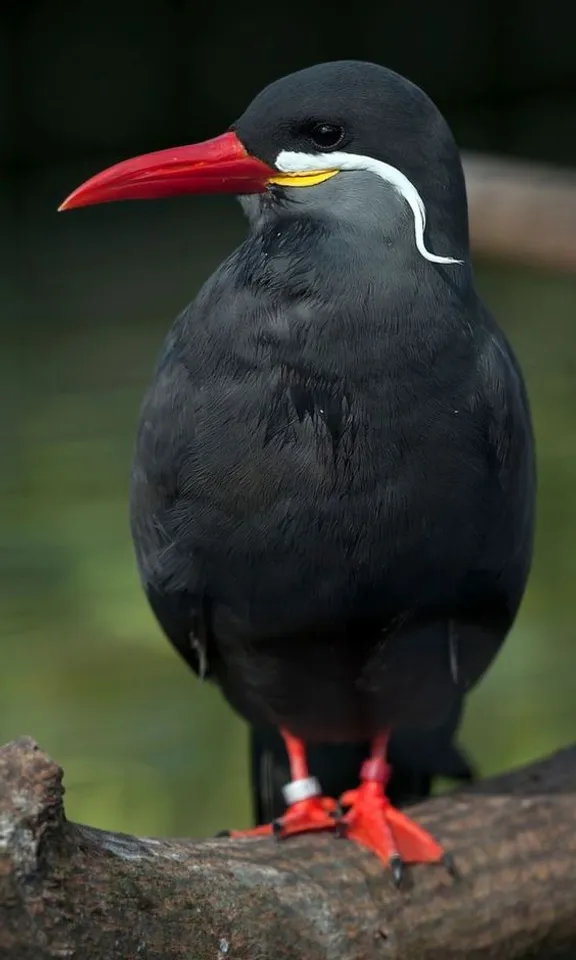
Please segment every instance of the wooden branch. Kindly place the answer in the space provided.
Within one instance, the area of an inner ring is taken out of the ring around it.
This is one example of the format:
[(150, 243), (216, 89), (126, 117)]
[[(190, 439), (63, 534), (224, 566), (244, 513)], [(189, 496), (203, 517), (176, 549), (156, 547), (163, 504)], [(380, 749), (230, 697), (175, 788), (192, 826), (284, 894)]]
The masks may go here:
[(454, 884), (439, 867), (414, 867), (409, 888), (398, 892), (377, 860), (345, 840), (329, 836), (293, 839), (277, 846), (273, 841), (187, 840), (138, 838), (68, 823), (62, 805), (61, 769), (27, 737), (0, 748), (0, 956), (16, 960), (75, 958), (83, 960), (370, 960), (448, 960), (575, 958), (576, 949), (576, 747), (530, 767), (414, 808), (414, 813), (454, 854), (463, 877)]
[(463, 158), (469, 201), (471, 240), (473, 249), (476, 253), (492, 258), (571, 273), (576, 272), (576, 174), (548, 165), (466, 153)]

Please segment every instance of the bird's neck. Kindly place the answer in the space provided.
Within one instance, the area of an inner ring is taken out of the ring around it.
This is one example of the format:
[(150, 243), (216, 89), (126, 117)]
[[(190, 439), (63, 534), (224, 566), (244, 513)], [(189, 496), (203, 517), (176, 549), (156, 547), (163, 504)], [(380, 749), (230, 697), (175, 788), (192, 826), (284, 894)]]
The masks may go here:
[(372, 306), (382, 313), (388, 310), (393, 313), (397, 307), (410, 314), (410, 305), (417, 307), (419, 303), (433, 311), (436, 305), (443, 308), (449, 303), (468, 302), (474, 294), (471, 268), (467, 256), (462, 263), (438, 264), (425, 260), (416, 249), (410, 212), (400, 208), (394, 216), (365, 217), (360, 221), (325, 211), (307, 211), (295, 205), (287, 208), (269, 208), (253, 219), (251, 235), (238, 252), (242, 274), (249, 284), (294, 302), (298, 299), (334, 305), (346, 311), (367, 310)]

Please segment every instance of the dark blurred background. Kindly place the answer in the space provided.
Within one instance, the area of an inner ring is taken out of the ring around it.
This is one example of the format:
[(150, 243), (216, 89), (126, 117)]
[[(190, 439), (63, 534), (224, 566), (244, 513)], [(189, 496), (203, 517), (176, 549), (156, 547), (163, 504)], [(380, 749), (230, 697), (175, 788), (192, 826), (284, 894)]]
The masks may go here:
[[(93, 208), (58, 216), (56, 206), (84, 178), (123, 157), (223, 132), (264, 84), (284, 73), (320, 60), (348, 57), (374, 60), (393, 67), (423, 86), (444, 110), (462, 147), (576, 166), (576, 63), (573, 38), (561, 4), (388, 2), (352, 6), (202, 5), (187, 2), (22, 0), (3, 4), (0, 21), (0, 295), (3, 340), (0, 360), (2, 416), (0, 635), (0, 742), (30, 732), (65, 768), (69, 817), (130, 832), (203, 834), (249, 821), (245, 731), (214, 689), (197, 684), (159, 633), (137, 583), (127, 524), (127, 477), (138, 408), (157, 352), (172, 319), (243, 234), (243, 217), (233, 199), (191, 198)], [(520, 618), (499, 660), (470, 699), (461, 738), (484, 775), (521, 763), (571, 741), (576, 732), (576, 549), (576, 277), (490, 262), (477, 262), (478, 286), (508, 333), (525, 369), (533, 405), (540, 465), (540, 507), (535, 567)]]

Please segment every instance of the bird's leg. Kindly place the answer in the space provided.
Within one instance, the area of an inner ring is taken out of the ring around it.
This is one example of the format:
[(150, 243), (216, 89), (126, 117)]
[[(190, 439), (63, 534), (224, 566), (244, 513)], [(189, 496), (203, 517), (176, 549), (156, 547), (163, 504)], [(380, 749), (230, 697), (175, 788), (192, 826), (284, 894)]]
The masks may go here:
[(361, 769), (360, 784), (357, 788), (344, 793), (340, 799), (342, 806), (350, 808), (339, 823), (342, 835), (369, 849), (391, 868), (395, 882), (400, 883), (404, 863), (442, 863), (453, 873), (452, 862), (435, 839), (413, 820), (392, 806), (386, 795), (386, 787), (390, 777), (391, 770), (386, 760), (388, 737), (387, 733), (374, 739), (370, 758), (365, 761)]
[(334, 829), (339, 806), (335, 800), (323, 796), (318, 780), (309, 774), (304, 743), (283, 729), (282, 733), (289, 759), (291, 780), (283, 789), (284, 798), (287, 804), (287, 809), (283, 816), (272, 823), (244, 831), (230, 831), (230, 837), (255, 837), (273, 834), (280, 840), (292, 835), (312, 831)]

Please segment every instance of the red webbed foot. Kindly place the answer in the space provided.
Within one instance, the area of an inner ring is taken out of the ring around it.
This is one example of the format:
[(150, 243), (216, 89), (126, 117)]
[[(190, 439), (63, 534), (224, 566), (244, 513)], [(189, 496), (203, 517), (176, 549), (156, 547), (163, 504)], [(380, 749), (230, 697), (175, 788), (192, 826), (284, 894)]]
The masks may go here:
[(433, 837), (413, 820), (392, 806), (386, 795), (386, 786), (391, 772), (386, 762), (387, 734), (375, 739), (371, 756), (363, 765), (360, 775), (360, 785), (355, 789), (346, 792), (338, 802), (322, 795), (318, 781), (309, 775), (303, 743), (283, 731), (289, 758), (292, 779), (283, 790), (288, 809), (283, 816), (274, 822), (247, 830), (226, 832), (232, 838), (251, 838), (274, 836), (279, 840), (307, 832), (330, 830), (370, 850), (391, 870), (394, 882), (399, 885), (402, 879), (404, 865), (415, 863), (443, 864), (453, 876), (457, 875), (451, 859)]
[[(311, 831), (334, 830), (337, 822), (336, 818), (340, 809), (335, 800), (321, 795), (318, 782), (314, 777), (301, 780), (293, 781), (286, 786), (285, 793), (289, 805), (284, 815), (271, 823), (243, 831), (231, 831), (229, 835), (234, 838), (247, 838), (273, 835), (279, 841), (291, 836)], [(290, 792), (294, 795), (302, 794), (302, 798), (289, 802)]]
[(342, 806), (350, 808), (339, 822), (341, 835), (369, 849), (391, 869), (395, 883), (399, 884), (402, 879), (404, 864), (415, 863), (441, 864), (447, 868), (452, 875), (456, 876), (455, 868), (451, 859), (436, 840), (421, 826), (405, 814), (393, 807), (386, 795), (385, 790), (390, 771), (385, 761), (381, 745), (377, 745), (371, 759), (365, 762), (361, 774), (361, 783), (359, 787), (344, 794), (340, 799)]
[(271, 823), (243, 831), (231, 831), (227, 834), (234, 838), (253, 838), (273, 835), (279, 840), (295, 835), (312, 831), (334, 830), (341, 809), (335, 800), (322, 795), (320, 785), (315, 777), (309, 776), (304, 743), (283, 730), (283, 735), (287, 750), (293, 780), (285, 786), (283, 791), (287, 809), (283, 816)]

